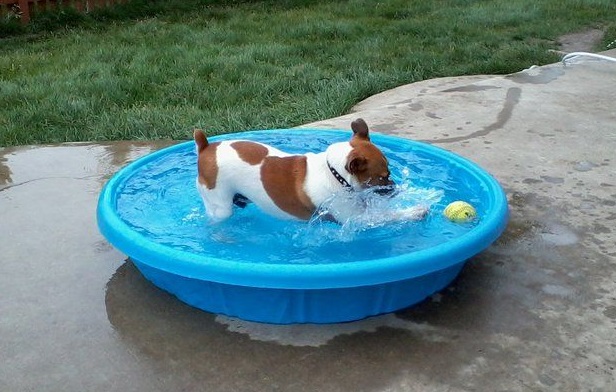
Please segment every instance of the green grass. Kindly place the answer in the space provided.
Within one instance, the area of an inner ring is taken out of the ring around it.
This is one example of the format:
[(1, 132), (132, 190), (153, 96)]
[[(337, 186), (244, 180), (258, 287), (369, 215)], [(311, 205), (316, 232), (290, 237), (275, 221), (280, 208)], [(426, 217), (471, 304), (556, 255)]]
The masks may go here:
[(10, 37), (0, 38), (0, 146), (71, 141), (169, 138), (188, 139), (194, 127), (202, 127), (211, 134), (252, 129), (287, 127), (343, 114), (361, 99), (395, 86), (434, 77), (470, 74), (503, 74), (558, 60), (549, 50), (559, 35), (590, 27), (601, 27), (613, 35), (616, 4), (613, 0), (491, 0), (377, 1), (369, 0), (328, 1), (283, 1), (221, 2), (190, 0), (179, 2), (137, 0), (131, 7), (106, 10), (88, 15), (42, 15), (25, 30), (11, 30)]

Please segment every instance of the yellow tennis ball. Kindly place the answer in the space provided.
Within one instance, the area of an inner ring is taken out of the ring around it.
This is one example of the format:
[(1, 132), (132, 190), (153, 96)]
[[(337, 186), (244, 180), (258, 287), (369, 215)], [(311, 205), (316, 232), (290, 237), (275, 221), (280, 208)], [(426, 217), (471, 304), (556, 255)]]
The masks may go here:
[(444, 215), (451, 221), (459, 223), (469, 221), (475, 219), (477, 215), (476, 211), (474, 207), (468, 203), (463, 201), (454, 201), (447, 206), (444, 211)]

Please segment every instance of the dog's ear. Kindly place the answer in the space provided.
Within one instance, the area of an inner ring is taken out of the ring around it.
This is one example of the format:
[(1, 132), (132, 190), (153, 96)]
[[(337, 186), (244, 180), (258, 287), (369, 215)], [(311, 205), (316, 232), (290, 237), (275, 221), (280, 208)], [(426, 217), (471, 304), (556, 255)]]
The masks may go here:
[(201, 129), (195, 129), (193, 133), (193, 135), (197, 148), (198, 152), (200, 152), (208, 146), (208, 142), (206, 137), (204, 133)]
[(347, 164), (345, 168), (347, 171), (353, 175), (355, 175), (365, 170), (367, 166), (367, 159), (361, 156), (355, 155), (356, 154), (351, 154), (348, 159)]
[(361, 139), (368, 140), (370, 140), (369, 135), (369, 130), (368, 126), (365, 121), (361, 118), (357, 119), (350, 124), (354, 134), (353, 137), (357, 137)]

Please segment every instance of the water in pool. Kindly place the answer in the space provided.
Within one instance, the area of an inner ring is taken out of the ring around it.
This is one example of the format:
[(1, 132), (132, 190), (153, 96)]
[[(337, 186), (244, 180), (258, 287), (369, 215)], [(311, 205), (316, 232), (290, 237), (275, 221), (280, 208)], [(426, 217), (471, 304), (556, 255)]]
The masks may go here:
[[(462, 235), (472, 229), (476, 222), (462, 224), (450, 222), (442, 216), (442, 211), (449, 202), (460, 199), (468, 201), (477, 208), (478, 216), (482, 216), (482, 206), (476, 192), (482, 191), (469, 180), (457, 175), (460, 169), (443, 161), (437, 162), (424, 152), (396, 148), (395, 152), (385, 146), (379, 145), (389, 160), (392, 177), (398, 186), (395, 197), (387, 198), (366, 192), (358, 196), (369, 207), (348, 222), (338, 224), (315, 219), (309, 222), (287, 221), (265, 216), (253, 204), (243, 209), (237, 208), (233, 216), (224, 222), (211, 225), (207, 220), (202, 202), (195, 187), (196, 167), (196, 154), (193, 148), (178, 150), (145, 165), (138, 175), (128, 179), (117, 197), (117, 210), (120, 217), (135, 230), (147, 236), (153, 241), (182, 250), (217, 258), (246, 262), (275, 263), (308, 263), (357, 262), (400, 255), (428, 248)], [(295, 153), (324, 151), (330, 143), (348, 139), (343, 135), (325, 138), (289, 137), (266, 135), (250, 139), (274, 145), (282, 150)], [(384, 214), (421, 204), (431, 209), (423, 220), (386, 223), (381, 219)]]

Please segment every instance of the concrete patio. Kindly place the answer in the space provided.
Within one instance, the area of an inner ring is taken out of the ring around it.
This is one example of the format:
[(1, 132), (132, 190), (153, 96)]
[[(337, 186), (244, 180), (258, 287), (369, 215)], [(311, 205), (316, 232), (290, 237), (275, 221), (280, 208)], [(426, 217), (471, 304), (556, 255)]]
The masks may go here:
[(583, 58), (566, 64), (553, 64), (506, 76), (451, 77), (411, 84), (374, 96), (357, 105), (351, 114), (305, 126), (348, 129), (350, 120), (362, 116), (375, 131), (432, 143), (473, 160), (495, 176), (505, 188), (510, 202), (511, 221), (504, 235), (486, 251), (471, 259), (457, 280), (450, 287), (417, 306), (395, 313), (346, 324), (278, 326), (250, 323), (193, 309), (148, 283), (125, 256), (112, 248), (97, 231), (95, 212), (98, 194), (105, 181), (124, 164), (172, 142), (86, 143), (0, 149), (0, 391), (550, 391), (616, 391), (616, 107), (616, 63)]

